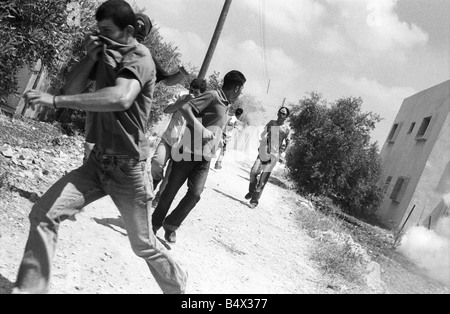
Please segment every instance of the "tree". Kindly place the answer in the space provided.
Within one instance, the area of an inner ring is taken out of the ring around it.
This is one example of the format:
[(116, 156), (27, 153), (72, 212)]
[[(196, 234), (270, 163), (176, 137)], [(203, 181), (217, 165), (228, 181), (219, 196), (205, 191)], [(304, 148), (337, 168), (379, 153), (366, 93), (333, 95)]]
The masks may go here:
[(37, 61), (41, 60), (43, 65), (47, 70), (51, 80), (56, 80), (62, 63), (69, 57), (73, 44), (79, 42), (83, 33), (79, 31), (85, 28), (85, 19), (90, 19), (94, 9), (95, 1), (82, 0), (78, 1), (80, 5), (80, 18), (79, 23), (68, 23), (70, 13), (67, 4), (75, 1), (33, 0), (7, 0), (2, 2), (0, 9), (0, 47), (2, 47), (0, 54), (0, 102), (6, 105), (6, 98), (10, 95), (17, 93), (17, 84), (16, 75), (19, 70), (25, 67), (32, 68)]
[(381, 119), (377, 114), (361, 112), (362, 98), (342, 98), (332, 104), (327, 104), (319, 93), (311, 93), (310, 98), (304, 98), (293, 110), (291, 117), (291, 125), (293, 132), (292, 144), (287, 156), (287, 166), (290, 171), (290, 175), (302, 193), (312, 194), (329, 197), (346, 212), (357, 216), (368, 215), (377, 209), (382, 199), (382, 188), (378, 182), (382, 172), (381, 160), (377, 143), (370, 143), (370, 133)]
[[(46, 68), (51, 87), (49, 92), (60, 94), (68, 73), (79, 60), (85, 56), (84, 41), (86, 35), (93, 32), (96, 28), (95, 13), (100, 1), (92, 0), (67, 0), (63, 1), (45, 0), (5, 0), (0, 8), (0, 70), (0, 103), (6, 105), (6, 100), (9, 95), (17, 94), (17, 81), (16, 77), (18, 70), (26, 67), (31, 69), (38, 60), (42, 60), (42, 65)], [(154, 27), (150, 36), (144, 43), (165, 67), (170, 70), (175, 69), (180, 62), (181, 55), (172, 43), (166, 43), (160, 35), (158, 28)], [(44, 110), (40, 119), (49, 121), (56, 119), (69, 134), (76, 130), (84, 131), (84, 122), (85, 112), (76, 110), (65, 109), (57, 111), (56, 116)], [(161, 118), (164, 107), (171, 95), (163, 84), (158, 84), (155, 91), (155, 104), (152, 109), (150, 125), (156, 124)], [(143, 11), (138, 8), (134, 8), (136, 12)]]

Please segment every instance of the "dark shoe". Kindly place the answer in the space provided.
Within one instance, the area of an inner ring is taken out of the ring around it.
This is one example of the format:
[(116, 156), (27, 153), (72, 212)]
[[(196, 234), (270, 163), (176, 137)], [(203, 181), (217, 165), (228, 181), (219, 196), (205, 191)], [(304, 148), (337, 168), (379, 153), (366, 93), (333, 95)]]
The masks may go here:
[(246, 194), (245, 198), (246, 200), (250, 200), (252, 197), (253, 196), (252, 193), (247, 193), (249, 194)]
[(256, 203), (251, 203), (250, 202), (249, 207), (253, 209), (257, 207), (259, 205)]
[(175, 231), (165, 230), (165, 238), (167, 242), (172, 243), (176, 243), (176, 233)]
[(222, 169), (222, 167), (221, 163), (216, 163), (215, 165), (215, 169), (218, 170)]

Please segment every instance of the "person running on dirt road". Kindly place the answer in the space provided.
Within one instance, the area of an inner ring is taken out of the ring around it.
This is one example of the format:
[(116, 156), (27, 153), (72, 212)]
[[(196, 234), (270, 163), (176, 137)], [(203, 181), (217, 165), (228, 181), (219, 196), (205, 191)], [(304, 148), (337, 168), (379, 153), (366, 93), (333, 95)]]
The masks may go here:
[[(86, 140), (96, 143), (93, 151), (85, 164), (66, 175), (51, 187), (33, 207), (30, 216), (30, 233), (18, 274), (13, 293), (44, 293), (48, 291), (53, 258), (55, 251), (60, 223), (79, 212), (87, 205), (107, 195), (111, 197), (121, 214), (134, 253), (145, 260), (152, 274), (164, 293), (184, 293), (188, 275), (159, 242), (149, 226), (149, 221), (147, 204), (152, 190), (146, 167), (151, 145), (145, 135), (145, 131), (150, 113), (156, 78), (156, 71), (150, 51), (144, 46), (138, 43), (135, 37), (136, 17), (130, 5), (125, 0), (108, 0), (99, 6), (96, 13), (96, 21), (101, 34), (90, 36), (86, 42), (87, 54), (69, 75), (66, 87), (66, 95), (56, 96), (34, 90), (27, 91), (24, 96), (31, 106), (40, 105), (48, 107), (77, 109), (93, 112), (93, 124)], [(96, 80), (96, 92), (81, 94), (85, 89), (90, 77)]]
[(237, 127), (238, 123), (242, 123), (241, 120), (243, 112), (244, 112), (242, 108), (238, 108), (233, 116), (229, 118), (226, 125), (224, 129), (221, 147), (221, 152), (215, 164), (215, 170), (219, 170), (222, 169), (222, 161), (224, 157), (227, 150), (227, 145), (231, 140), (233, 133), (233, 132)]
[[(161, 184), (153, 202), (153, 206), (156, 206), (159, 201), (160, 196), (167, 184), (167, 180), (171, 170), (172, 164), (172, 150), (178, 146), (185, 129), (186, 121), (179, 109), (187, 102), (199, 96), (205, 92), (207, 87), (207, 83), (206, 80), (197, 78), (192, 81), (190, 85), (189, 94), (179, 95), (177, 101), (167, 106), (164, 110), (165, 113), (172, 114), (172, 116), (168, 126), (163, 134), (159, 143), (151, 160), (151, 173), (153, 181), (153, 187), (155, 192), (160, 182)], [(164, 170), (167, 164), (166, 172), (164, 175)], [(167, 165), (168, 160), (169, 164)]]
[[(152, 216), (152, 221), (155, 234), (162, 226), (165, 231), (165, 239), (170, 243), (176, 243), (176, 231), (199, 201), (206, 182), (210, 167), (211, 161), (220, 142), (224, 127), (227, 121), (230, 103), (236, 101), (241, 94), (246, 80), (245, 76), (240, 71), (231, 71), (225, 75), (222, 89), (206, 92), (202, 95), (190, 101), (179, 109), (187, 121), (187, 127), (182, 138), (179, 154), (172, 155), (173, 162), (167, 185), (160, 197), (160, 200)], [(188, 180), (188, 191), (175, 209), (166, 217), (174, 199), (181, 187)]]
[(277, 120), (271, 120), (265, 127), (261, 137), (259, 150), (259, 154), (251, 170), (250, 175), (249, 193), (245, 197), (245, 199), (250, 200), (250, 207), (254, 208), (259, 205), (259, 200), (275, 166), (282, 156), (289, 146), (290, 141), (289, 137), (290, 133), (290, 127), (285, 123), (290, 114), (289, 108), (283, 107), (278, 110), (278, 116)]

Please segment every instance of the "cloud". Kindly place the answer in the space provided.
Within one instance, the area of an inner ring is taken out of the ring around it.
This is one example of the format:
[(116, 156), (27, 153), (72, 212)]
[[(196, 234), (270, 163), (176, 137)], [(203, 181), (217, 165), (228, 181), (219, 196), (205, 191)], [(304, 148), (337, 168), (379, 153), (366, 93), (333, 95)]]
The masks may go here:
[(200, 68), (202, 64), (204, 58), (209, 44), (204, 41), (198, 34), (191, 32), (187, 32), (177, 29), (165, 27), (161, 27), (159, 31), (165, 42), (174, 43), (175, 46), (179, 47), (179, 51), (182, 55), (182, 61), (193, 63), (191, 64)]
[[(271, 48), (267, 49), (265, 54), (266, 58), (264, 59), (261, 52), (261, 47), (253, 41), (249, 40), (235, 43), (233, 38), (224, 38), (218, 45), (214, 59), (210, 68), (220, 71), (228, 71), (234, 69), (239, 69), (245, 74), (248, 80), (246, 90), (251, 91), (255, 95), (262, 95), (266, 94), (270, 79), (270, 90), (277, 91), (288, 89), (291, 86), (286, 86), (286, 82), (295, 83), (302, 75), (304, 71), (298, 63), (283, 50), (279, 48)], [(251, 58), (247, 57), (243, 58), (240, 56), (252, 56)], [(264, 73), (264, 68), (267, 69), (265, 77)]]
[(182, 14), (185, 10), (185, 6), (189, 5), (189, 2), (186, 0), (172, 0), (168, 1), (142, 0), (126, 0), (131, 4), (135, 3), (140, 8), (149, 8), (144, 12), (152, 18), (158, 18), (151, 13), (155, 11), (158, 12), (165, 12), (174, 18), (176, 18)]
[(385, 86), (375, 80), (373, 80), (363, 77), (357, 78), (349, 76), (342, 76), (340, 80), (346, 87), (348, 91), (365, 99), (369, 99), (373, 104), (373, 112), (377, 113), (383, 116), (396, 116), (396, 115), (404, 100), (406, 98), (416, 93), (416, 91), (409, 87), (391, 87)]
[[(417, 26), (413, 24), (409, 26), (406, 22), (402, 22), (395, 11), (397, 0), (326, 0), (327, 6), (328, 19), (331, 25), (324, 25), (319, 31), (319, 38), (316, 46), (319, 50), (327, 52), (323, 49), (327, 39), (340, 39), (330, 42), (333, 44), (340, 43), (340, 50), (345, 50), (349, 53), (363, 53), (370, 56), (380, 56), (387, 57), (384, 53), (388, 52), (390, 56), (399, 59), (405, 59), (404, 53), (416, 45), (425, 45), (429, 39), (427, 34)], [(336, 46), (334, 49), (330, 49), (329, 53), (333, 53), (337, 50)]]
[(373, 141), (378, 141), (380, 145), (383, 145), (401, 106), (405, 98), (417, 93), (413, 88), (407, 87), (386, 86), (375, 80), (363, 77), (357, 78), (351, 76), (345, 75), (339, 79), (339, 81), (348, 95), (346, 96), (359, 97), (363, 98), (363, 110), (372, 112), (380, 115), (383, 120), (378, 124), (372, 135)]
[(296, 35), (310, 35), (314, 27), (323, 16), (325, 12), (323, 6), (319, 2), (310, 0), (284, 0), (280, 1), (250, 0), (243, 0), (238, 3), (247, 7), (258, 14), (262, 11), (266, 13), (264, 15), (267, 26), (274, 30)]

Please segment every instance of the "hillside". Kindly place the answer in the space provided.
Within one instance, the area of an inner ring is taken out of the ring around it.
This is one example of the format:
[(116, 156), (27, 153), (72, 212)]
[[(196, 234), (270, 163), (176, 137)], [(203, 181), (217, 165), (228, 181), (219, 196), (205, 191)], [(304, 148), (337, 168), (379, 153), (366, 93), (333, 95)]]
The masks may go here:
[[(244, 198), (248, 185), (248, 177), (252, 159), (231, 150), (224, 160), (224, 168), (219, 171), (211, 170), (202, 199), (178, 232), (178, 242), (170, 246), (161, 239), (172, 253), (189, 271), (188, 294), (357, 294), (361, 293), (422, 294), (448, 294), (448, 289), (425, 276), (421, 270), (392, 248), (392, 236), (386, 231), (350, 220), (346, 222), (348, 234), (335, 235), (332, 231), (307, 228), (307, 221), (315, 219), (317, 212), (310, 203), (290, 189), (280, 170), (269, 183), (257, 208), (250, 210)], [(65, 173), (79, 166), (82, 161), (83, 137), (67, 137), (55, 126), (34, 121), (10, 119), (0, 115), (0, 294), (10, 294), (28, 234), (28, 214), (32, 205), (52, 183)], [(156, 294), (161, 293), (144, 262), (134, 255), (131, 249), (118, 211), (108, 197), (88, 206), (82, 213), (62, 225), (57, 253), (54, 262), (53, 280), (50, 293), (55, 294)], [(325, 270), (321, 262), (317, 260), (317, 248), (326, 241), (341, 241), (352, 246), (361, 260), (362, 275), (354, 279)], [(184, 187), (173, 204), (178, 202), (185, 192)], [(163, 239), (162, 231), (157, 235)]]

